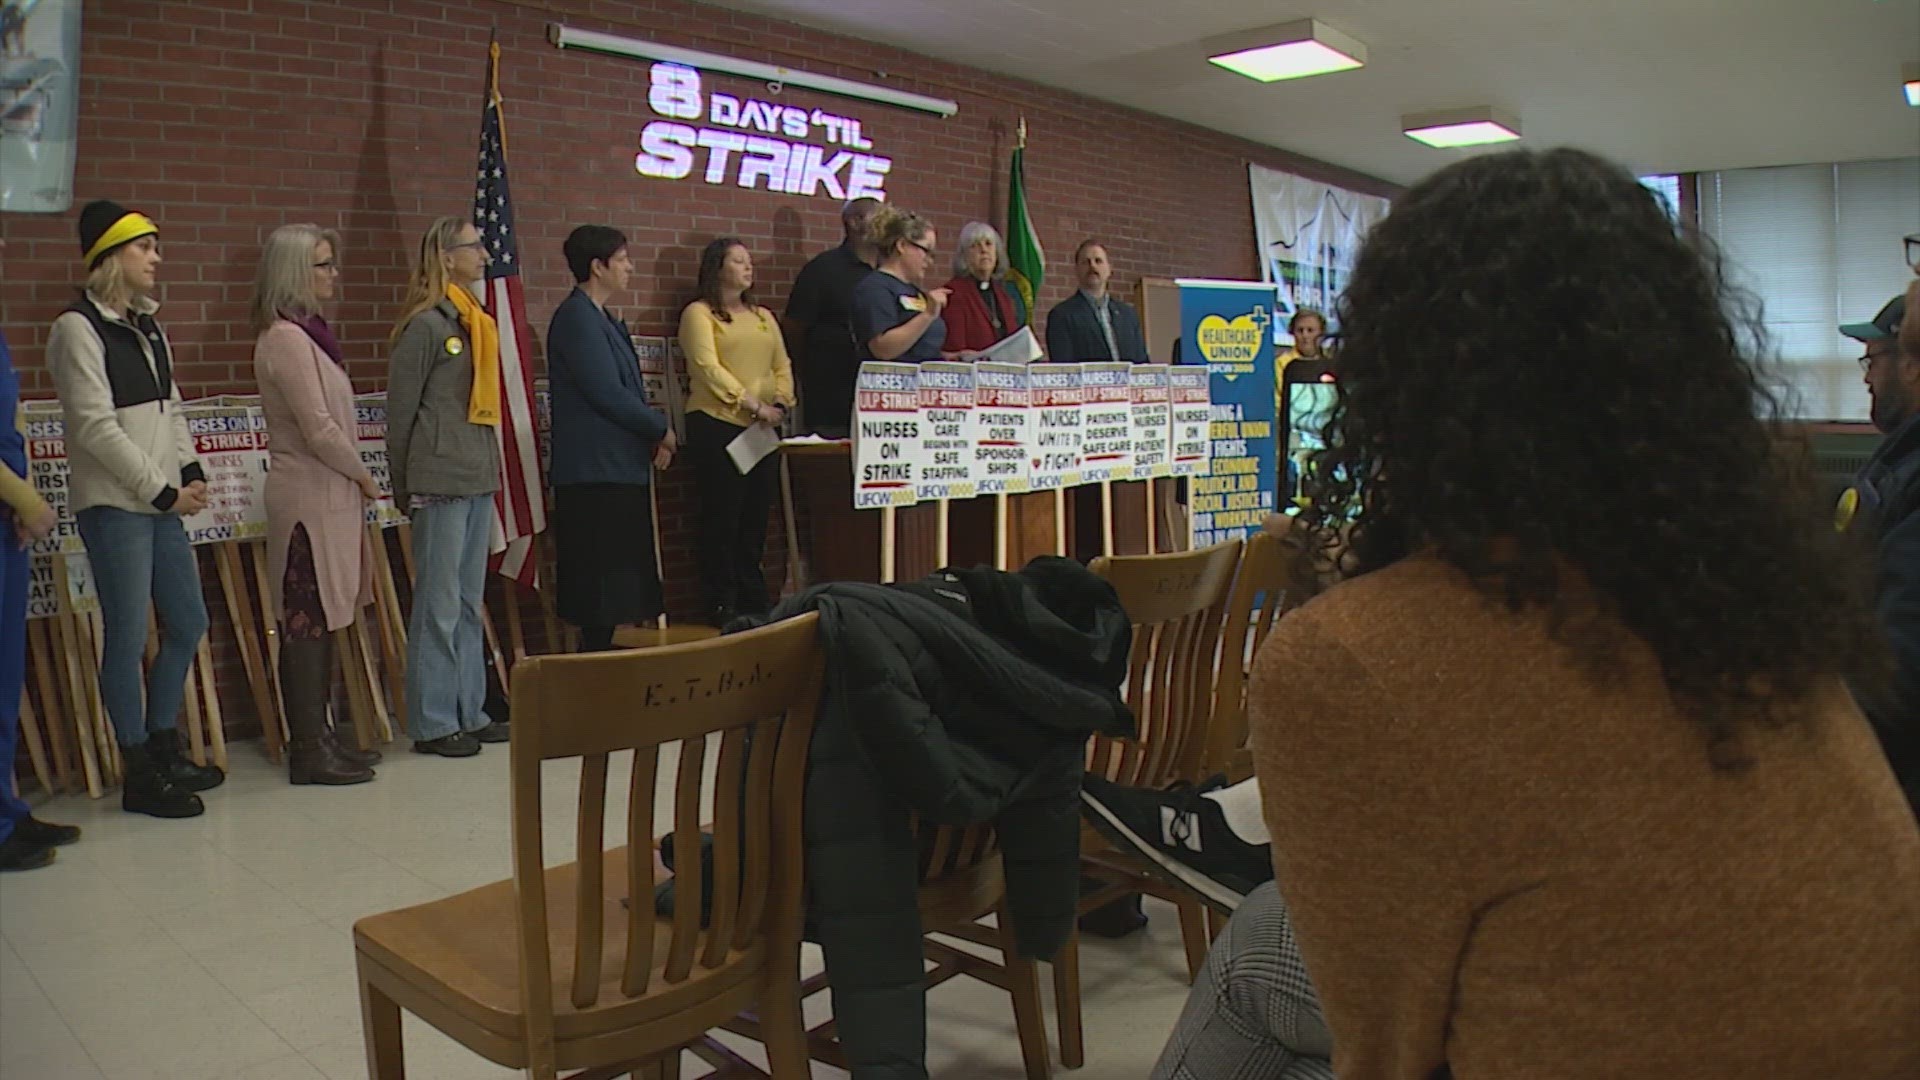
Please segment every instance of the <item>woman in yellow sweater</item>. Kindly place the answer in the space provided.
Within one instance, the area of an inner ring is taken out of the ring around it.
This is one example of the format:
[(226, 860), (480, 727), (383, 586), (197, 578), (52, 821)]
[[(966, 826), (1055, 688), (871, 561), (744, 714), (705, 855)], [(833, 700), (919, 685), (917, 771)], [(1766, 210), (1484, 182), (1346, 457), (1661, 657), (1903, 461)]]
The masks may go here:
[(754, 424), (781, 425), (795, 401), (791, 363), (774, 313), (758, 305), (752, 293), (753, 271), (751, 254), (739, 239), (718, 238), (703, 249), (698, 272), (698, 298), (683, 310), (677, 337), (689, 364), (692, 386), (687, 415), (688, 450), (700, 488), (699, 567), (705, 601), (714, 625), (722, 626), (736, 614), (763, 614), (770, 603), (761, 561), (775, 481), (774, 457), (768, 456), (743, 476), (727, 454), (727, 445)]

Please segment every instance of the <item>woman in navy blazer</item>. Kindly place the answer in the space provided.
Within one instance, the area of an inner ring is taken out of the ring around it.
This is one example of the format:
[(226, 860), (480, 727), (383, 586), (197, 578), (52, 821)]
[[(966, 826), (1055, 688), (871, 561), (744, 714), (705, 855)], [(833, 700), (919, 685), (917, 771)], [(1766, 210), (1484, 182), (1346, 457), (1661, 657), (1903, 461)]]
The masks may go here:
[(581, 651), (608, 651), (616, 628), (652, 620), (661, 612), (661, 589), (655, 557), (650, 491), (651, 469), (666, 469), (677, 445), (665, 412), (649, 404), (631, 340), (624, 325), (604, 308), (611, 296), (626, 288), (633, 272), (625, 235), (610, 227), (589, 225), (574, 228), (562, 248), (578, 286), (557, 308), (549, 324), (547, 345), (551, 406), (551, 462), (558, 569), (557, 614), (582, 630)]

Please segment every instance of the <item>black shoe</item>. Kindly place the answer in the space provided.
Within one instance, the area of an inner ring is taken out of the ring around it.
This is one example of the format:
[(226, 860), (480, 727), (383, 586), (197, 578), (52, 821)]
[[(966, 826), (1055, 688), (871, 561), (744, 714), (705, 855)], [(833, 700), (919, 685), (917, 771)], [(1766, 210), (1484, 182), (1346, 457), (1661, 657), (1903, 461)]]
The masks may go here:
[[(1080, 916), (1077, 921), (1077, 928), (1082, 932), (1109, 939), (1119, 939), (1145, 928), (1150, 921), (1143, 910), (1141, 897), (1136, 894), (1122, 897)], [(1082, 894), (1104, 888), (1107, 884), (1097, 879), (1082, 878)]]
[(1204, 795), (1226, 786), (1224, 777), (1217, 777), (1200, 786), (1181, 785), (1166, 791), (1127, 787), (1088, 774), (1081, 793), (1083, 816), (1104, 836), (1122, 849), (1145, 859), (1164, 880), (1191, 890), (1200, 898), (1222, 910), (1232, 912), (1242, 898), (1256, 886), (1272, 878), (1270, 845), (1247, 844), (1232, 833), (1218, 804)]
[(447, 736), (431, 740), (416, 740), (411, 744), (414, 753), (429, 754), (452, 758), (462, 758), (474, 756), (480, 752), (481, 748), (479, 741), (472, 735), (464, 732), (457, 732)]
[(150, 748), (155, 740), (150, 738), (148, 744), (121, 747), (125, 768), (122, 799), (123, 811), (170, 819), (194, 817), (204, 813), (204, 805), (198, 795), (178, 785), (157, 766)]
[(497, 721), (492, 721), (487, 726), (470, 733), (479, 743), (506, 743), (511, 741), (511, 728), (510, 724)]
[(0, 872), (29, 870), (43, 867), (55, 861), (56, 853), (53, 845), (34, 841), (21, 835), (17, 825), (15, 832), (4, 841), (0, 841)]
[(81, 836), (81, 830), (78, 826), (58, 824), (42, 821), (29, 815), (15, 824), (12, 837), (29, 842), (49, 846), (63, 846), (77, 842)]
[(146, 746), (156, 768), (176, 785), (189, 792), (205, 791), (220, 786), (226, 778), (224, 772), (216, 766), (195, 764), (186, 754), (184, 736), (177, 727), (150, 732)]

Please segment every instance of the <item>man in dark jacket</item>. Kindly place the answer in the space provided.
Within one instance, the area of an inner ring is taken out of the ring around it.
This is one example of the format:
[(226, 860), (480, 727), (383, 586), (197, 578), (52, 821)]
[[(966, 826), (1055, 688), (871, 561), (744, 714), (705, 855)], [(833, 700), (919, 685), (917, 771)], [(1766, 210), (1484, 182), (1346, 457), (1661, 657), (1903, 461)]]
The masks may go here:
[(1115, 361), (1146, 363), (1150, 359), (1138, 315), (1131, 306), (1110, 293), (1111, 266), (1105, 245), (1090, 238), (1079, 245), (1074, 256), (1080, 289), (1050, 310), (1046, 325), (1046, 359), (1055, 362)]
[(1835, 522), (1844, 530), (1868, 529), (1878, 548), (1877, 610), (1894, 658), (1893, 682), (1885, 693), (1863, 697), (1861, 702), (1911, 803), (1920, 814), (1920, 356), (1901, 349), (1900, 336), (1906, 313), (1905, 297), (1895, 297), (1871, 322), (1840, 326), (1840, 332), (1866, 346), (1861, 362), (1872, 401), (1870, 418), (1887, 437), (1842, 498)]
[(919, 851), (908, 814), (934, 826), (994, 822), (1005, 869), (1008, 910), (1020, 951), (1033, 959), (1049, 959), (1067, 939), (1078, 902), (1079, 800), (1086, 741), (1094, 731), (1120, 737), (1134, 733), (1133, 717), (1117, 692), (1126, 678), (1132, 628), (1110, 585), (1072, 560), (1044, 556), (1016, 574), (983, 569), (946, 571), (901, 587), (845, 583), (818, 586), (783, 602), (770, 619), (817, 610), (828, 659), (827, 685), (809, 754), (805, 817), (809, 935), (822, 945), (841, 1043), (857, 1080), (925, 1080), (925, 989), (917, 895)]

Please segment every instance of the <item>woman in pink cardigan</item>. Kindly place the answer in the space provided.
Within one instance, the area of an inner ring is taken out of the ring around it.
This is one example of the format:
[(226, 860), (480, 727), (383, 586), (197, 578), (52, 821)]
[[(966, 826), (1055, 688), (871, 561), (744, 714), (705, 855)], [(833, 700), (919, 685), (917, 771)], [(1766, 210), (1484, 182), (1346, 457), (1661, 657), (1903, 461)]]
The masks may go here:
[(282, 639), (278, 669), (289, 742), (289, 779), (292, 784), (348, 785), (370, 780), (379, 754), (346, 747), (336, 739), (329, 719), (335, 633), (351, 625), (371, 598), (373, 552), (364, 527), (366, 504), (381, 492), (359, 457), (353, 390), (338, 341), (319, 309), (334, 296), (339, 275), (337, 234), (310, 224), (292, 224), (273, 231), (263, 251), (251, 312), (258, 335), (253, 359), (267, 425), (271, 456), (265, 496), (269, 522), (270, 581)]

